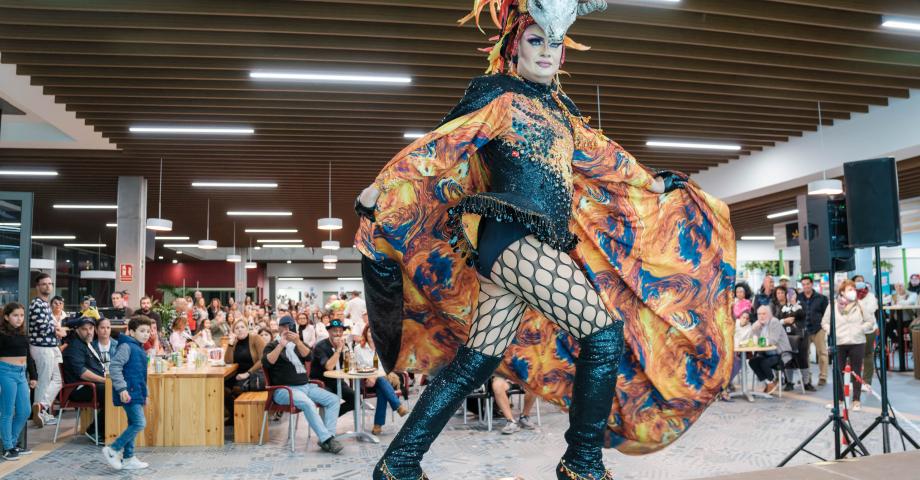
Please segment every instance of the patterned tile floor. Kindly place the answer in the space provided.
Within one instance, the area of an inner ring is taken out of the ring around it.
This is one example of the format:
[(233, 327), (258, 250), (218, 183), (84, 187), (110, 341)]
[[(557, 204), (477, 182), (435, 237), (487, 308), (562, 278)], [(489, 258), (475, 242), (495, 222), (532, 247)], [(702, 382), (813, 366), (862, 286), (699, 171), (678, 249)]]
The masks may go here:
[[(121, 478), (128, 479), (367, 479), (374, 464), (397, 428), (389, 425), (380, 446), (346, 440), (343, 454), (335, 456), (321, 452), (315, 444), (306, 445), (306, 423), (302, 421), (297, 436), (297, 451), (293, 454), (284, 443), (286, 420), (273, 425), (269, 444), (261, 447), (228, 443), (224, 448), (175, 448), (141, 449), (138, 456), (152, 465), (149, 470), (131, 473), (111, 471), (103, 462), (99, 450), (83, 438), (65, 438), (56, 450), (6, 476), (10, 480), (25, 480)], [(614, 470), (618, 480), (689, 479), (772, 468), (826, 418), (825, 404), (831, 388), (825, 387), (814, 395), (785, 394), (783, 399), (760, 399), (753, 403), (738, 399), (731, 403), (720, 402), (712, 406), (684, 438), (662, 452), (640, 457), (628, 457), (613, 451), (605, 451), (606, 464)], [(492, 433), (473, 423), (465, 427), (460, 416), (454, 418), (427, 456), (424, 465), (430, 477), (440, 480), (489, 480), (511, 477), (533, 480), (554, 479), (553, 469), (564, 449), (563, 433), (567, 425), (566, 416), (544, 405), (543, 424), (539, 429), (506, 436), (499, 433), (502, 421)], [(898, 398), (918, 398), (920, 383), (907, 374), (893, 374), (890, 383)], [(866, 399), (864, 411), (852, 415), (856, 431), (862, 431), (877, 415), (875, 399)], [(827, 429), (813, 445), (813, 451), (826, 456), (831, 451), (831, 432)], [(920, 404), (904, 401), (899, 404), (914, 422), (920, 424)], [(31, 443), (50, 440), (51, 428), (30, 429)], [(872, 452), (880, 452), (881, 435), (875, 432), (866, 443)], [(347, 431), (351, 425), (350, 415), (340, 420), (339, 431)], [(800, 464), (815, 461), (810, 457), (800, 454), (791, 464)], [(920, 438), (920, 433), (911, 429), (914, 438)]]

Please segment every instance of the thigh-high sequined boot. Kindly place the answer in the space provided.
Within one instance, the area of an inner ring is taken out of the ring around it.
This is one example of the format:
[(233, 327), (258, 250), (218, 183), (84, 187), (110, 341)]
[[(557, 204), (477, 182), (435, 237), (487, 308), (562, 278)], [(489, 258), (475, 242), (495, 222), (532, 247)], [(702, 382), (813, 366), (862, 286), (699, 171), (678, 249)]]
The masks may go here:
[(501, 357), (486, 355), (462, 345), (453, 360), (432, 379), (412, 410), (408, 419), (389, 446), (386, 452), (373, 471), (373, 480), (416, 480), (427, 479), (420, 466), (422, 458), (448, 421), (457, 410), (470, 392), (485, 382), (498, 366)]
[(616, 322), (579, 340), (581, 351), (575, 363), (576, 367), (572, 401), (569, 413), (570, 426), (565, 435), (568, 447), (557, 468), (557, 480), (611, 480), (613, 475), (604, 468), (602, 453), (604, 434), (611, 408), (614, 395), (619, 362), (623, 349), (623, 322)]

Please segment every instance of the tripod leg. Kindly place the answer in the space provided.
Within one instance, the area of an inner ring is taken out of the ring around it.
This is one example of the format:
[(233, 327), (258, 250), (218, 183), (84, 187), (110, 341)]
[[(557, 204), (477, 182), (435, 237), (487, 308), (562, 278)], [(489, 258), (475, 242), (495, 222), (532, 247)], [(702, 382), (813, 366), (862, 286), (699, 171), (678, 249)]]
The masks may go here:
[(916, 449), (920, 449), (920, 445), (902, 428), (898, 422), (896, 417), (891, 417), (890, 422), (895, 429), (899, 432), (902, 438), (902, 444), (905, 437), (909, 443)]
[[(841, 419), (839, 421), (841, 426), (843, 435), (851, 445), (858, 449), (862, 456), (868, 456), (869, 452), (863, 444), (862, 442), (862, 438), (857, 436), (848, 422)], [(853, 457), (856, 457), (856, 451), (852, 452)], [(839, 458), (843, 458), (846, 454), (842, 454)], [(850, 450), (849, 446), (847, 450)]]
[[(859, 435), (860, 445), (862, 440), (863, 440), (870, 434), (872, 430), (883, 422), (882, 417), (877, 417), (875, 421), (861, 434)], [(854, 442), (850, 442), (849, 446), (843, 451), (841, 455), (845, 456), (851, 453), (855, 453), (854, 450), (858, 443)]]
[[(802, 451), (805, 451), (805, 447), (825, 428), (833, 421), (833, 416), (830, 416), (798, 446), (785, 458), (778, 465), (778, 467), (783, 467), (796, 455)], [(823, 461), (825, 459), (818, 457)]]

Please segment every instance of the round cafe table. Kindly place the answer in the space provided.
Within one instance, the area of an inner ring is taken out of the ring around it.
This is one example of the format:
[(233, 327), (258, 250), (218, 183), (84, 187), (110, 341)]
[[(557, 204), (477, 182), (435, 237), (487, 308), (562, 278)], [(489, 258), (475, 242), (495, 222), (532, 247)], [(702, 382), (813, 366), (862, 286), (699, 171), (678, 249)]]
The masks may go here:
[(335, 379), (342, 381), (351, 380), (353, 389), (355, 393), (354, 400), (354, 407), (353, 411), (355, 430), (341, 435), (336, 435), (337, 439), (342, 439), (354, 437), (360, 440), (366, 440), (375, 443), (379, 443), (379, 438), (364, 430), (363, 402), (361, 400), (361, 387), (360, 382), (366, 379), (375, 378), (379, 375), (376, 370), (368, 373), (351, 372), (347, 372), (343, 370), (329, 370), (324, 372), (324, 377)]
[(741, 391), (731, 393), (729, 397), (744, 395), (749, 402), (753, 402), (755, 396), (766, 398), (771, 398), (771, 396), (763, 392), (758, 392), (749, 390), (748, 385), (748, 362), (746, 361), (748, 354), (752, 354), (758, 352), (764, 352), (773, 351), (778, 348), (774, 345), (769, 345), (764, 347), (757, 346), (743, 347), (735, 347), (735, 352), (745, 354), (742, 355), (741, 380)]

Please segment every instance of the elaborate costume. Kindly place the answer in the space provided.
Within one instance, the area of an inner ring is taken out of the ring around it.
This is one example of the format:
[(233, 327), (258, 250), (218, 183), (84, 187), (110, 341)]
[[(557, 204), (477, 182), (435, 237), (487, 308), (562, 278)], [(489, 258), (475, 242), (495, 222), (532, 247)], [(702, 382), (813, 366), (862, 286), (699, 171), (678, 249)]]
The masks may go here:
[(451, 362), (435, 376), (374, 472), (375, 478), (425, 479), (418, 462), (469, 391), (484, 382), (495, 369), (545, 399), (569, 409), (568, 449), (557, 469), (558, 478), (610, 478), (601, 461), (602, 444), (633, 454), (658, 450), (681, 435), (725, 386), (730, 376), (733, 327), (729, 300), (734, 279), (735, 241), (726, 206), (674, 172), (663, 173), (667, 193), (653, 193), (654, 176), (621, 147), (591, 127), (555, 81), (549, 86), (524, 80), (513, 72), (516, 45), (524, 29), (536, 21), (551, 41), (578, 46), (563, 35), (577, 14), (605, 6), (602, 1), (531, 1), (529, 6), (519, 0), (477, 0), (472, 19), (488, 4), (503, 33), (490, 55), (490, 74), (473, 80), (463, 99), (436, 129), (406, 148), (387, 164), (373, 185), (381, 192), (374, 208), (356, 205), (363, 218), (355, 243), (364, 255), (363, 270), (372, 332), (386, 369), (432, 372)]

